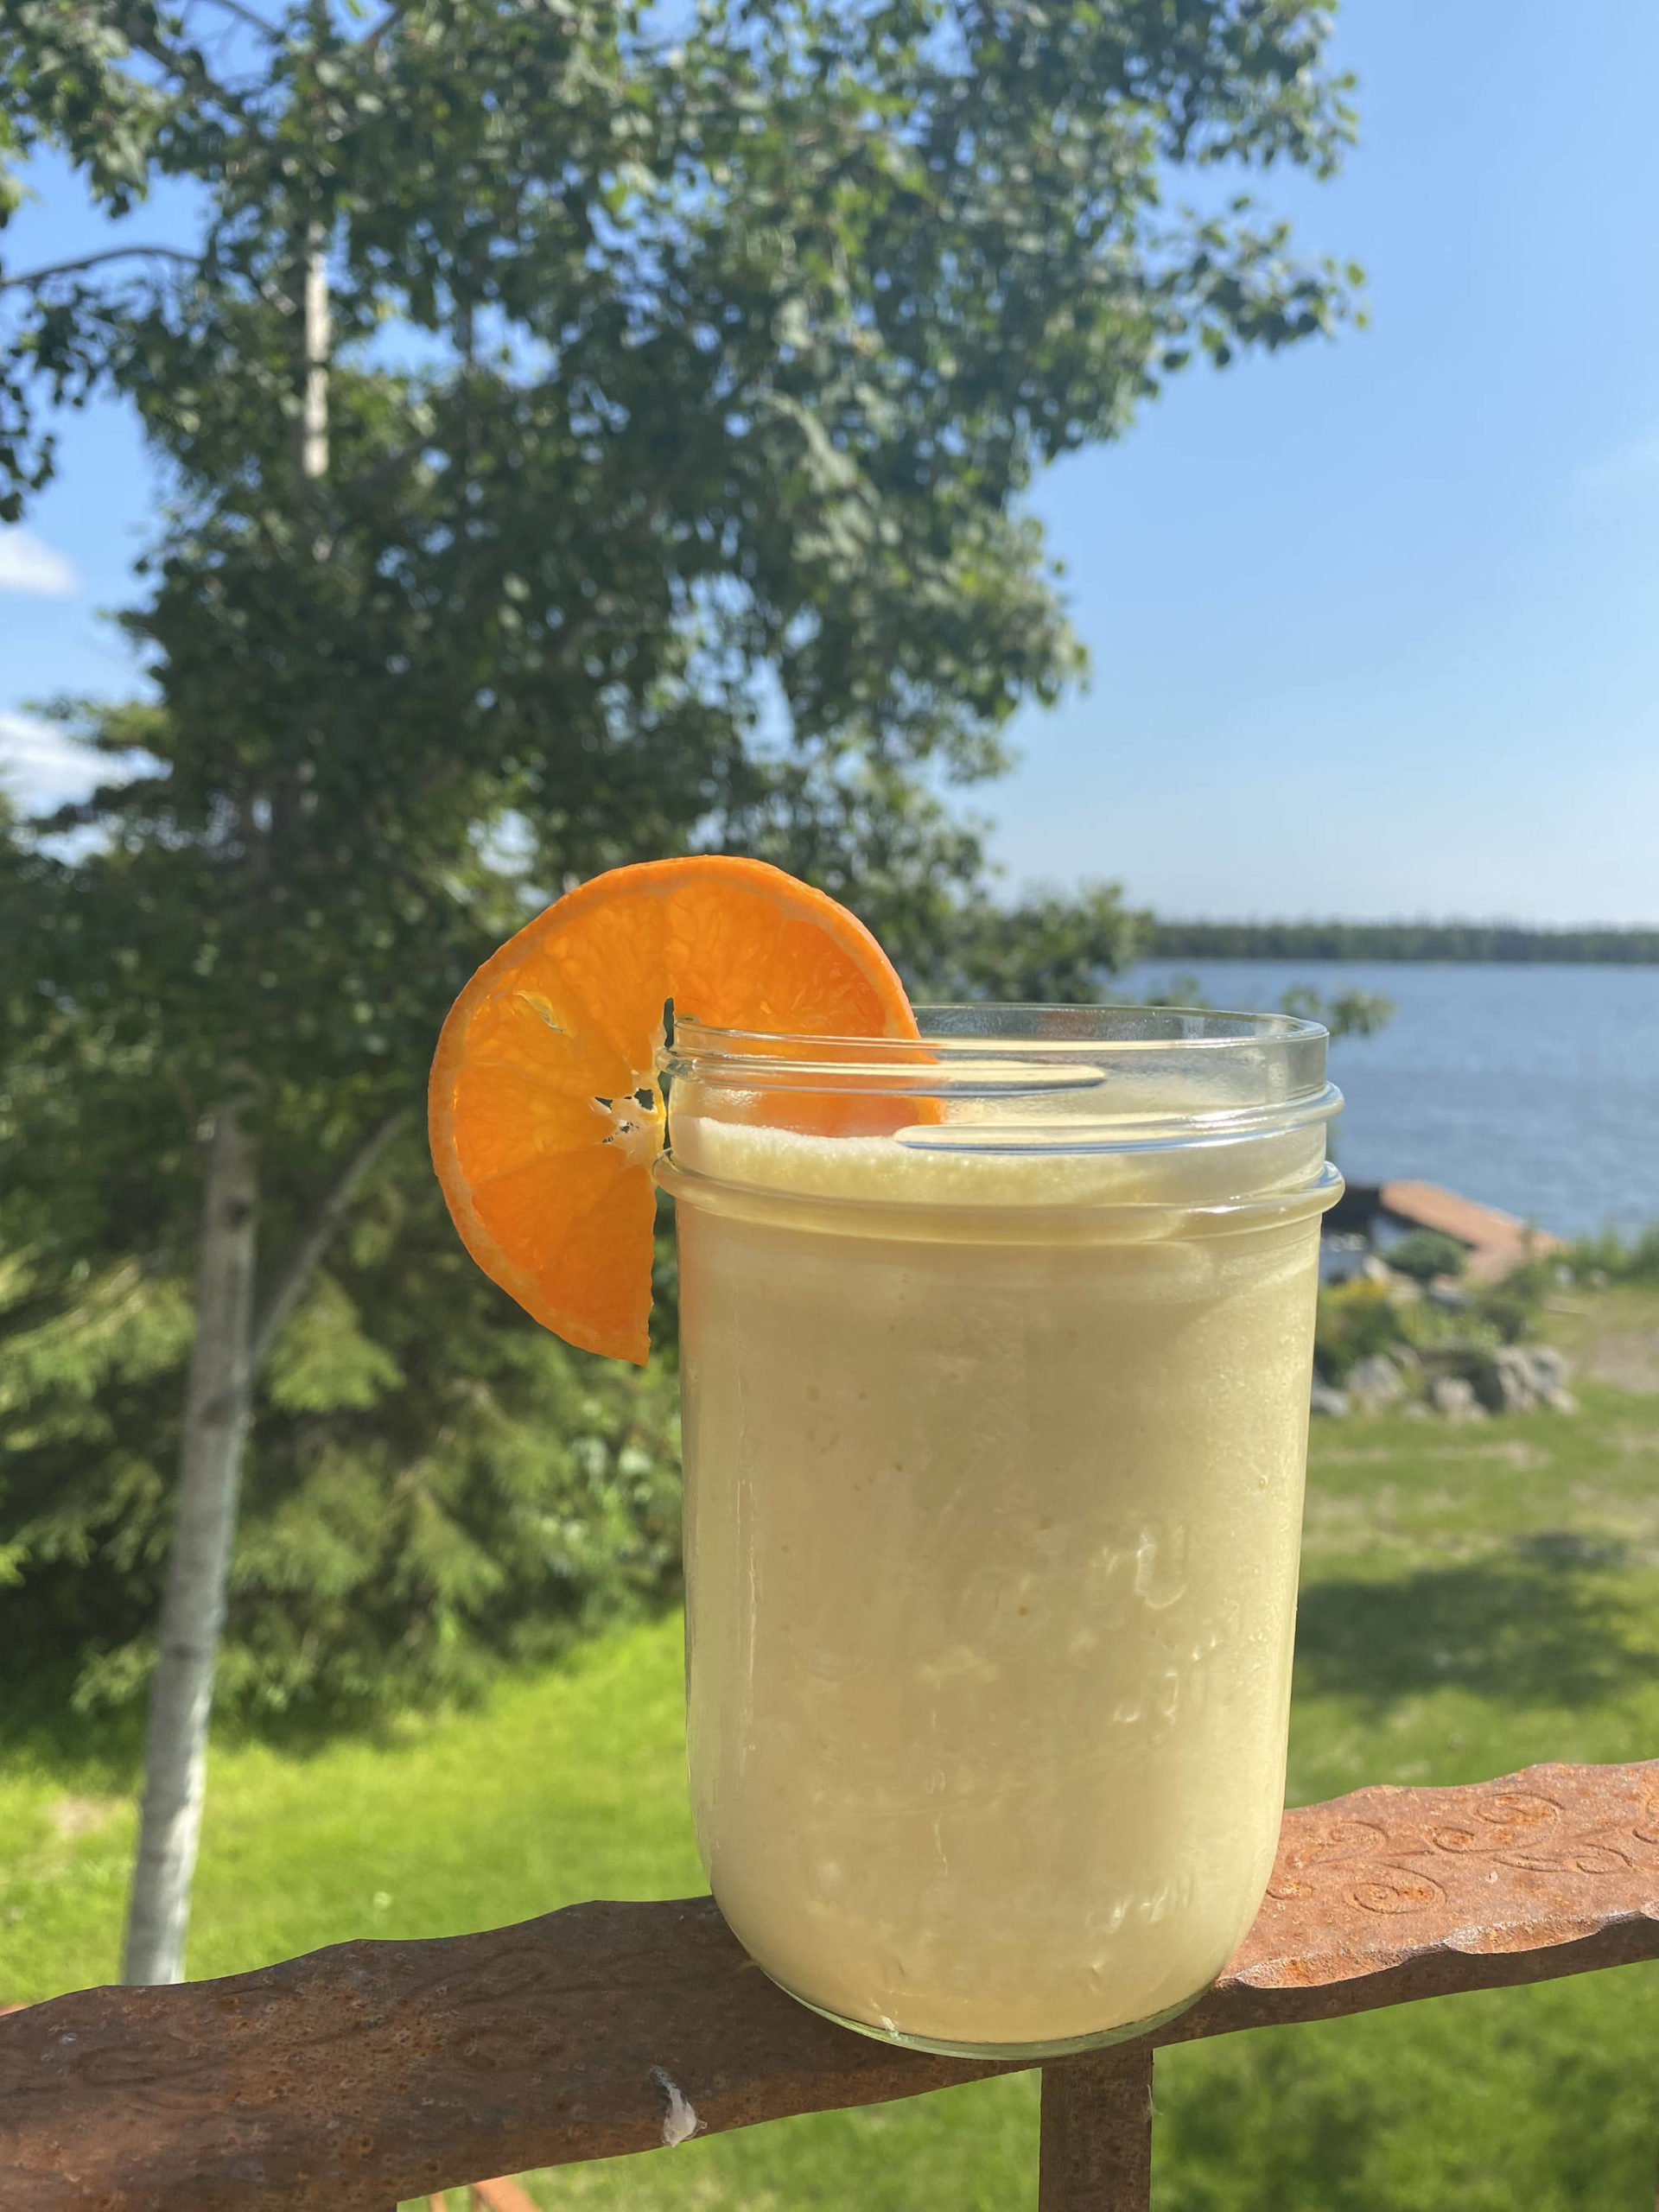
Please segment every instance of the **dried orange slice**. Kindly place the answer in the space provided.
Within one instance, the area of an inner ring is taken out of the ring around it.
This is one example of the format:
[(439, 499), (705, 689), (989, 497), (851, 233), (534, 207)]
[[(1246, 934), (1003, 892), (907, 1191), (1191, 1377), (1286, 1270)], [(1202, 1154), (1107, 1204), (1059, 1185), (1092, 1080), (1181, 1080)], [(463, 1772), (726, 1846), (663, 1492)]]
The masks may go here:
[(470, 981), (445, 1020), (430, 1076), (429, 1120), (433, 1160), (454, 1223), (473, 1258), (537, 1319), (575, 1345), (643, 1363), (646, 1357), (654, 1211), (651, 1170), (664, 1141), (658, 1074), (665, 1005), (708, 1025), (802, 1035), (916, 1037), (917, 1026), (900, 981), (871, 931), (829, 896), (759, 861), (706, 855), (642, 864), (601, 874), (561, 899), (502, 946)]

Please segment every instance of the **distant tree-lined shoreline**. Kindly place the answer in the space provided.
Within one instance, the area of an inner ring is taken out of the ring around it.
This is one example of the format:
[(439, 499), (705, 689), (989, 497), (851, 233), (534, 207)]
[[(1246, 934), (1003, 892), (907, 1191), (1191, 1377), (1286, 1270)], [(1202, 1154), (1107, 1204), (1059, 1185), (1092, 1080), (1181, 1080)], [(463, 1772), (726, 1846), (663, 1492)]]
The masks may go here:
[(1213, 923), (1160, 920), (1146, 925), (1138, 952), (1141, 959), (1268, 959), (1491, 963), (1659, 963), (1659, 928), (1534, 928), (1513, 924), (1385, 922)]

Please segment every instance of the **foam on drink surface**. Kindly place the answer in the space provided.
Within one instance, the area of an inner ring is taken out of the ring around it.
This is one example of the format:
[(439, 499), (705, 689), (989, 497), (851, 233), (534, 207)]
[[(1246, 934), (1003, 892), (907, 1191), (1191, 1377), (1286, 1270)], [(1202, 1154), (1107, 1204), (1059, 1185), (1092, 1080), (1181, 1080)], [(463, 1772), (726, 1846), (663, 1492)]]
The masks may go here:
[[(887, 1138), (826, 1138), (688, 1117), (675, 1124), (675, 1160), (694, 1178), (679, 1203), (686, 1420), (690, 1753), (698, 1840), (718, 1902), (743, 1943), (779, 1981), (826, 2010), (887, 2031), (966, 2045), (1044, 2044), (1095, 2034), (1178, 2005), (1211, 1980), (1252, 1918), (1270, 1869), (1281, 1808), (1317, 1256), (1318, 1219), (1183, 1216), (1240, 1179), (1237, 1163), (922, 1149)], [(1306, 1180), (1307, 1138), (1292, 1160), (1255, 1152), (1257, 1185)]]

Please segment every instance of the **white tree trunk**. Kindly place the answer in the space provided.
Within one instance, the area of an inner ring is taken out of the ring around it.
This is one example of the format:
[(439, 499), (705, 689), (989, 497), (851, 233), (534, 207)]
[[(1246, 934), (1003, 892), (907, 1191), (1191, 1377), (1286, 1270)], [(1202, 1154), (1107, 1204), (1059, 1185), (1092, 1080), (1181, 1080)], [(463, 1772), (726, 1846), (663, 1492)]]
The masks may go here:
[(203, 1198), (196, 1293), (197, 1328), (188, 1373), (175, 1528), (158, 1634), (158, 1662), (150, 1699), (144, 1798), (123, 1970), (127, 1984), (173, 1982), (182, 1979), (184, 1944), (204, 1800), (208, 1723), (255, 1378), (348, 1211), (352, 1199), (410, 1116), (405, 1108), (389, 1116), (353, 1154), (289, 1255), (261, 1308), (254, 1300), (258, 1192), (257, 1152), (232, 1102), (215, 1116)]
[(314, 224), (309, 229), (303, 277), (303, 380), (300, 451), (301, 475), (308, 481), (324, 479), (328, 472), (328, 366), (331, 346), (331, 326), (326, 233), (321, 226)]
[[(175, 1532), (159, 1626), (157, 1665), (150, 1695), (143, 1801), (122, 1975), (127, 1984), (172, 1983), (183, 1979), (184, 1948), (204, 1802), (209, 1719), (255, 1376), (338, 1225), (354, 1191), (404, 1117), (396, 1115), (359, 1153), (285, 1269), (264, 1313), (255, 1316), (255, 1280), (258, 1197), (257, 1152), (232, 1100), (217, 1112), (210, 1142), (198, 1258), (196, 1332), (189, 1368)], [(329, 472), (328, 374), (331, 335), (326, 230), (315, 223), (308, 232), (302, 285), (302, 405), (296, 427), (299, 474), (304, 482), (321, 481)]]
[(216, 1111), (208, 1151), (198, 1254), (195, 1336), (189, 1364), (175, 1523), (159, 1628), (157, 1664), (150, 1696), (141, 1834), (128, 1922), (122, 1979), (129, 1984), (171, 1983), (182, 1979), (184, 1946), (204, 1797), (208, 1726), (253, 1381), (251, 1350), (258, 1197), (257, 1146), (241, 1125), (239, 1104), (229, 1100)]

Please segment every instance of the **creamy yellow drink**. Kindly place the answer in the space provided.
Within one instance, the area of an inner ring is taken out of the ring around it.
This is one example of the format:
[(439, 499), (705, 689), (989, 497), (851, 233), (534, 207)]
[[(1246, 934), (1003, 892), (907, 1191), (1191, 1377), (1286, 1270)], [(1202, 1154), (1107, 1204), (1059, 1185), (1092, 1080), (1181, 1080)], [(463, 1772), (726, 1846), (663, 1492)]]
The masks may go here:
[[(1323, 1167), (1323, 1113), (1245, 1101), (1255, 1121), (1207, 1142), (1099, 1141), (1098, 1095), (944, 1103), (885, 1135), (802, 1134), (695, 1079), (677, 1094), (671, 1134), (681, 1249), (691, 1786), (699, 1843), (715, 1897), (739, 1938), (774, 1980), (818, 2008), (884, 2035), (952, 2048), (1033, 2050), (1092, 2039), (1179, 2007), (1211, 1980), (1252, 1920), (1270, 1870), (1281, 1814), (1317, 1266), (1318, 1216), (1335, 1188)], [(1135, 1103), (1143, 1128), (1163, 1128), (1185, 1109), (1175, 1094)]]

